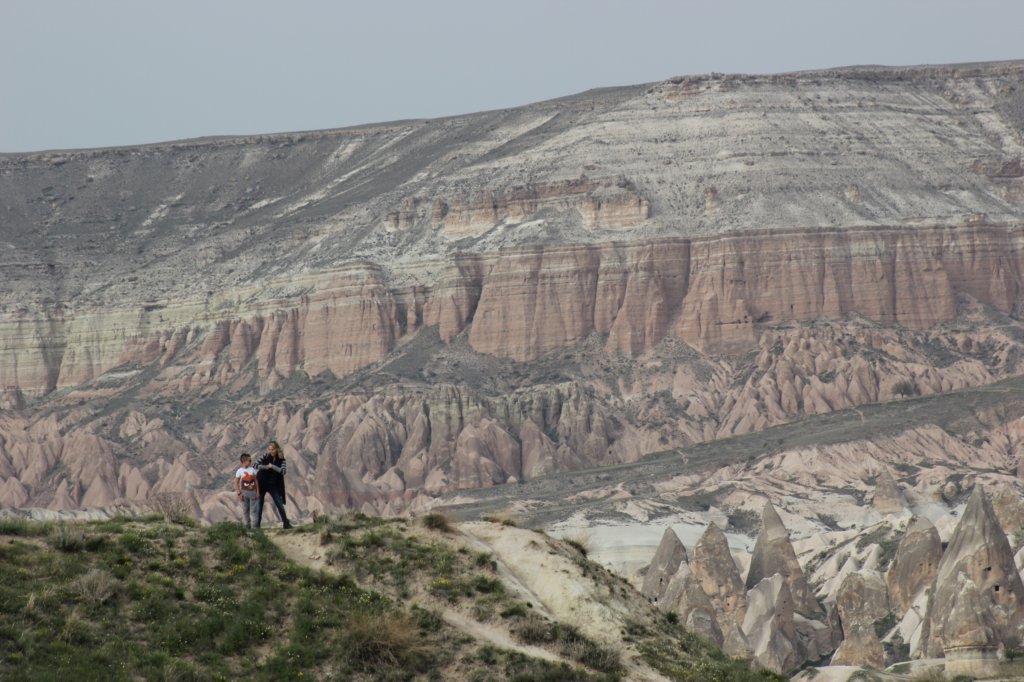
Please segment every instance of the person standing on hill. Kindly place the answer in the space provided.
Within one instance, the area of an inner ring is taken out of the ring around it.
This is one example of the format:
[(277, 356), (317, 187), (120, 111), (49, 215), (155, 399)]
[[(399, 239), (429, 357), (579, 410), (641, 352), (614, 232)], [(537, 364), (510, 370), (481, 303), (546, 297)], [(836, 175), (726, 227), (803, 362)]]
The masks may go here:
[(280, 446), (276, 441), (270, 441), (266, 452), (257, 462), (258, 501), (256, 507), (256, 528), (260, 528), (263, 512), (265, 495), (269, 492), (285, 529), (292, 528), (285, 510), (285, 476), (287, 468), (287, 464)]
[(240, 456), (240, 467), (236, 470), (235, 477), (236, 492), (242, 503), (243, 509), (244, 525), (246, 529), (251, 529), (251, 513), (255, 516), (256, 508), (255, 503), (259, 493), (259, 488), (257, 478), (257, 471), (252, 465), (251, 455), (243, 452)]

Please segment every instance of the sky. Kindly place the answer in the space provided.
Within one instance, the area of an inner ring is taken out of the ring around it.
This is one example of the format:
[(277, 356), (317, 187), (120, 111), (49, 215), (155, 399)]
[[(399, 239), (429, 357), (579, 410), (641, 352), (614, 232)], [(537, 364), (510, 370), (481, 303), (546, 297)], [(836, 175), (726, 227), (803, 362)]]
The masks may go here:
[(0, 153), (129, 145), (206, 136), (300, 131), (415, 118), (429, 118), (517, 106), (600, 87), (645, 83), (682, 75), (715, 72), (770, 73), (863, 64), (909, 65), (1024, 59), (1024, 0), (436, 0), (0, 0)]

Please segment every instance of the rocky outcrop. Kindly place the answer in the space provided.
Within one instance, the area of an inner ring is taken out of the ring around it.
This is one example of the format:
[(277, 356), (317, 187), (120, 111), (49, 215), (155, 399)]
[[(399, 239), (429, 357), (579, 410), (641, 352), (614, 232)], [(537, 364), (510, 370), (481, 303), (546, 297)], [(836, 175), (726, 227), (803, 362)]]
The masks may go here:
[(983, 597), (976, 584), (964, 573), (959, 573), (950, 604), (951, 609), (946, 618), (943, 633), (943, 652), (946, 659), (945, 672), (951, 676), (963, 675), (991, 677), (999, 671), (998, 649), (1001, 642), (988, 600)]
[(439, 229), (448, 237), (478, 236), (501, 224), (514, 224), (526, 221), (545, 211), (578, 213), (586, 230), (635, 228), (650, 218), (650, 203), (624, 177), (616, 180), (593, 180), (584, 175), (576, 179), (474, 192), (466, 196), (445, 196), (430, 200), (420, 197), (407, 197), (402, 200), (400, 208), (388, 211), (385, 220), (391, 230), (409, 230), (424, 224)]
[(932, 583), (937, 573), (942, 553), (942, 544), (938, 533), (933, 524), (924, 517), (915, 517), (908, 527), (897, 548), (895, 555), (886, 575), (888, 594), (894, 608), (901, 613), (906, 612), (920, 591)]
[[(660, 605), (660, 600), (665, 595), (674, 576), (678, 573), (680, 566), (685, 564), (688, 558), (685, 548), (674, 531), (670, 528), (666, 528), (653, 558), (646, 572), (641, 590), (642, 594), (655, 603)], [(672, 609), (674, 604), (665, 604), (663, 608)]]
[(891, 613), (885, 582), (880, 574), (875, 571), (861, 571), (848, 574), (839, 591), (836, 602), (844, 639), (831, 659), (832, 665), (849, 665), (866, 666), (880, 669), (884, 667), (884, 651), (875, 629), (875, 623)]
[(699, 581), (704, 592), (708, 596), (720, 625), (725, 629), (731, 624), (742, 624), (746, 609), (746, 591), (739, 571), (732, 556), (725, 534), (716, 524), (710, 523), (694, 548), (689, 566), (695, 579)]
[(794, 611), (810, 618), (823, 617), (824, 612), (811, 591), (790, 540), (788, 532), (770, 500), (763, 507), (759, 532), (752, 556), (746, 580), (748, 590), (752, 589), (762, 581), (777, 574), (781, 575), (785, 581), (792, 600)]
[(700, 581), (696, 578), (688, 565), (683, 564), (670, 580), (658, 605), (663, 610), (675, 613), (681, 623), (691, 630), (721, 646), (724, 640), (723, 633), (717, 618), (715, 608), (702, 586)]
[(881, 669), (885, 667), (884, 650), (881, 642), (871, 627), (858, 626), (844, 633), (844, 638), (830, 660), (830, 664), (834, 666), (854, 666)]
[[(966, 295), (1005, 311), (1013, 309), (1023, 259), (1015, 233), (1004, 228), (975, 226), (925, 231), (916, 236), (875, 231), (778, 236), (651, 241), (622, 244), (526, 247), (422, 268), (448, 274), (418, 284), (413, 290), (391, 284), (380, 266), (362, 265), (224, 290), (209, 299), (188, 299), (97, 309), (0, 313), (0, 387), (25, 397), (39, 397), (53, 390), (83, 384), (124, 363), (173, 365), (173, 379), (187, 391), (215, 382), (224, 384), (251, 363), (269, 388), (300, 370), (309, 375), (347, 375), (383, 359), (399, 342), (428, 324), (437, 324), (444, 340), (468, 330), (470, 345), (479, 352), (526, 362), (580, 343), (592, 335), (604, 336), (606, 351), (634, 354), (652, 350), (663, 339), (678, 339), (709, 353), (748, 351), (753, 348), (766, 324), (823, 317), (837, 319), (855, 312), (877, 322), (923, 329), (955, 317), (957, 296)], [(901, 300), (898, 308), (878, 303), (898, 300), (897, 282), (920, 280), (914, 268), (926, 268), (930, 298)], [(858, 404), (879, 399), (877, 386), (864, 383), (847, 403)], [(795, 414), (800, 394), (775, 396), (782, 413)], [(883, 269), (902, 274), (896, 279), (858, 272), (875, 268), (879, 257), (891, 262)], [(819, 289), (801, 292), (795, 285), (776, 290), (775, 281), (803, 281)], [(302, 291), (301, 295), (266, 298), (260, 291)], [(839, 408), (824, 397), (813, 412)], [(792, 260), (792, 253), (810, 254), (811, 263)], [(871, 253), (870, 262), (858, 263), (859, 255)], [(989, 281), (992, 272), (1002, 273), (1000, 281)], [(833, 293), (821, 291), (823, 280)]]
[(748, 607), (742, 627), (753, 651), (755, 663), (770, 670), (781, 673), (794, 669), (806, 660), (806, 653), (800, 645), (794, 621), (794, 605), (788, 584), (782, 574), (775, 574), (770, 578), (763, 579), (748, 592)]
[(883, 514), (893, 514), (902, 512), (905, 508), (905, 504), (894, 479), (887, 469), (883, 469), (877, 478), (872, 503), (873, 508)]
[[(943, 555), (933, 584), (926, 622), (925, 650), (929, 655), (941, 656), (944, 648), (958, 646), (962, 639), (966, 646), (982, 645), (969, 638), (983, 637), (989, 642), (1019, 641), (1024, 632), (1024, 586), (1014, 563), (1012, 551), (981, 485), (977, 484)], [(977, 625), (979, 617), (985, 624), (984, 629)]]

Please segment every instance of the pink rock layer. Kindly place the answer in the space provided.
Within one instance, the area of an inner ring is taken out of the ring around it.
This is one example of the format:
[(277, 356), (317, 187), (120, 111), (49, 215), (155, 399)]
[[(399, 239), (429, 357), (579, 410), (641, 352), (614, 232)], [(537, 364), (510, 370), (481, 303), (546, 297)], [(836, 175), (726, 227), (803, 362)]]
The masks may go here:
[[(607, 352), (633, 354), (648, 351), (667, 337), (680, 340), (708, 354), (738, 354), (754, 348), (762, 329), (788, 321), (838, 319), (853, 312), (878, 323), (922, 330), (955, 317), (958, 296), (967, 296), (1001, 311), (1012, 312), (1024, 286), (1022, 257), (1024, 232), (1020, 226), (968, 225), (953, 227), (825, 230), (787, 234), (765, 233), (627, 243), (525, 247), (484, 255), (461, 254), (450, 259), (431, 283), (391, 288), (382, 269), (372, 264), (306, 277), (301, 295), (230, 297), (214, 309), (206, 302), (168, 304), (155, 309), (23, 312), (0, 319), (0, 386), (8, 404), (91, 380), (114, 367), (127, 364), (189, 364), (196, 369), (188, 391), (209, 382), (214, 365), (225, 374), (255, 361), (263, 378), (275, 382), (301, 369), (312, 377), (328, 371), (339, 377), (383, 359), (403, 337), (434, 324), (445, 342), (466, 331), (473, 350), (528, 362), (601, 334)], [(230, 362), (215, 362), (226, 353)]]

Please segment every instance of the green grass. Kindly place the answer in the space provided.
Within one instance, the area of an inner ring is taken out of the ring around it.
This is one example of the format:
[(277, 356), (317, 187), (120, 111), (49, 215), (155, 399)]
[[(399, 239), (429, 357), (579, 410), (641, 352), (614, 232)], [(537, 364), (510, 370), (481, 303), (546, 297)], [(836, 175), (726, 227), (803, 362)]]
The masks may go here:
[(430, 636), (406, 610), (382, 593), (360, 587), (351, 576), (332, 576), (307, 570), (290, 563), (263, 534), (247, 534), (234, 523), (198, 529), (158, 522), (106, 522), (99, 524), (42, 527), (7, 523), (0, 549), (0, 678), (7, 680), (255, 679), (318, 678), (329, 671), (342, 679), (368, 679), (430, 668), (437, 663)]
[(651, 625), (636, 621), (629, 624), (626, 636), (635, 641), (645, 661), (667, 677), (678, 682), (744, 682), (767, 681), (782, 682), (787, 677), (763, 670), (751, 670), (749, 661), (728, 657), (718, 648), (679, 625), (677, 620), (665, 618)]
[[(235, 523), (202, 528), (170, 522), (159, 516), (78, 524), (0, 520), (0, 680), (279, 680), (283, 679), (406, 680), (478, 679), (610, 682), (626, 675), (617, 651), (587, 638), (578, 628), (542, 618), (531, 605), (512, 596), (498, 577), (498, 563), (491, 554), (458, 547), (446, 533), (411, 522), (354, 515), (317, 521), (293, 532), (310, 533), (332, 570), (311, 571), (288, 560), (264, 533), (248, 533)], [(638, 628), (628, 636), (653, 666), (673, 680), (773, 679), (748, 669), (664, 618), (659, 627)], [(483, 644), (446, 623), (440, 612), (446, 607), (508, 629), (521, 642), (554, 651), (571, 663), (551, 663)], [(619, 579), (571, 549), (593, 579), (606, 581), (613, 593), (626, 590)]]

